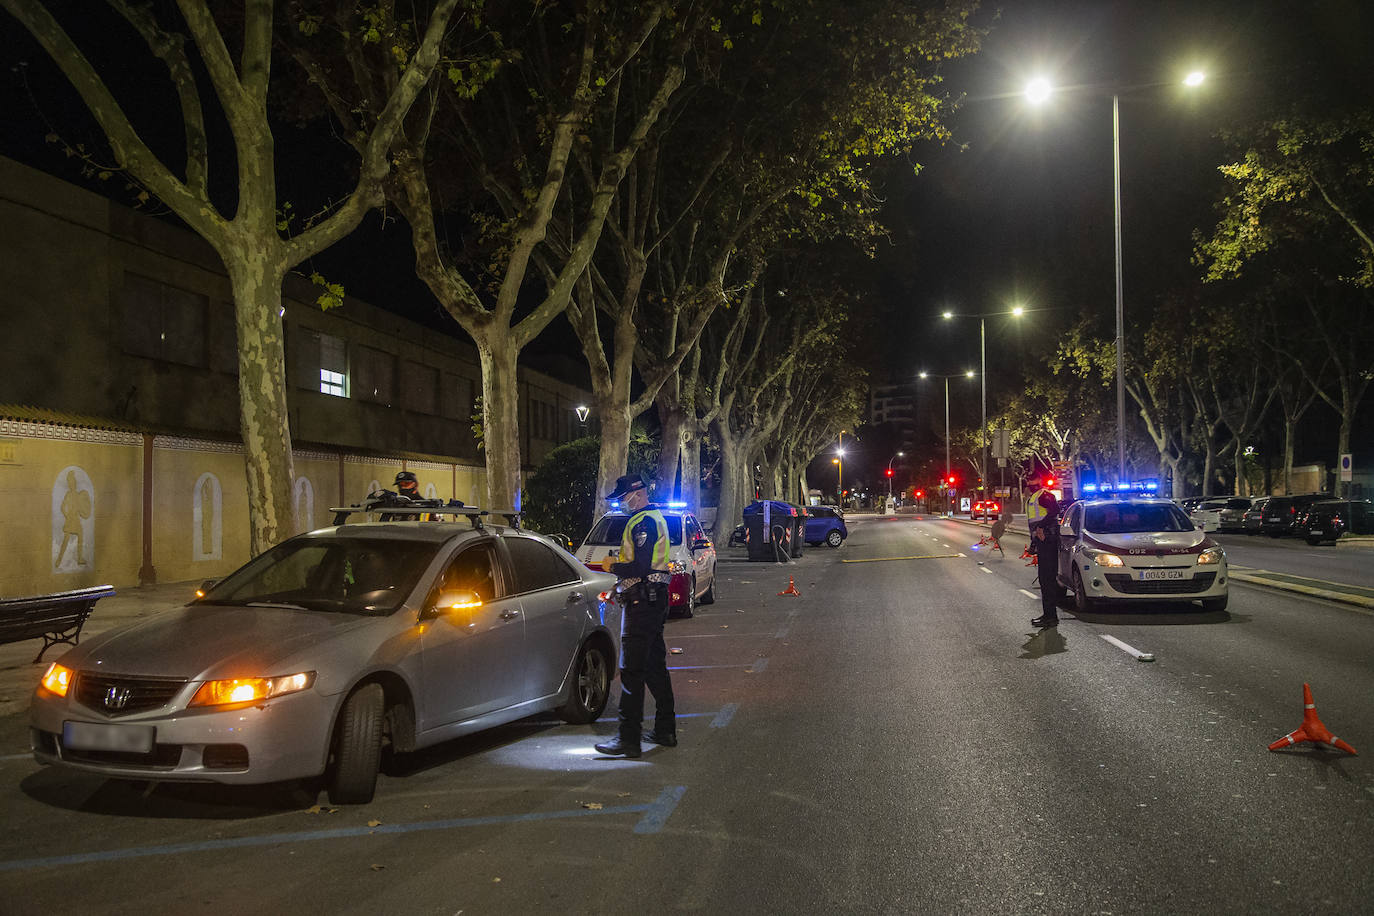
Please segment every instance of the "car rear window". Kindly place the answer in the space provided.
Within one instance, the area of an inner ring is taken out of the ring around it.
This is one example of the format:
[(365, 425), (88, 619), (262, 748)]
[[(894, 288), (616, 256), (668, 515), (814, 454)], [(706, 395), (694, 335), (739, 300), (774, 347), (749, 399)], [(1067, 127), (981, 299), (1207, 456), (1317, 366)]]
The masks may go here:
[(1115, 503), (1087, 507), (1085, 529), (1091, 533), (1110, 534), (1154, 532), (1176, 532), (1193, 530), (1195, 526), (1186, 514), (1175, 505), (1164, 503)]
[[(619, 546), (623, 540), (624, 529), (629, 517), (624, 515), (608, 515), (602, 517), (584, 542), (588, 545), (607, 546)], [(682, 542), (682, 517), (678, 515), (665, 515), (664, 516), (668, 528), (670, 543), (679, 546)]]

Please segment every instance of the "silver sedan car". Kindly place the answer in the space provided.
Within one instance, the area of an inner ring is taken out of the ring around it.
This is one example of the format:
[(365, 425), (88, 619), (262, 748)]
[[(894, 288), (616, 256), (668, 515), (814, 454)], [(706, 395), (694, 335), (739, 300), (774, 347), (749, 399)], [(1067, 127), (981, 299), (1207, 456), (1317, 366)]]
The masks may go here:
[(334, 803), (364, 803), (372, 799), (384, 744), (402, 753), (551, 709), (571, 724), (592, 722), (605, 710), (617, 659), (621, 612), (612, 595), (615, 577), (590, 570), (547, 539), (510, 527), (482, 526), (478, 518), (473, 525), (460, 521), (397, 521), (342, 524), (289, 539), (249, 562), (186, 606), (86, 641), (49, 666), (30, 708), (32, 749), (38, 761), (116, 778), (252, 784), (325, 776)]

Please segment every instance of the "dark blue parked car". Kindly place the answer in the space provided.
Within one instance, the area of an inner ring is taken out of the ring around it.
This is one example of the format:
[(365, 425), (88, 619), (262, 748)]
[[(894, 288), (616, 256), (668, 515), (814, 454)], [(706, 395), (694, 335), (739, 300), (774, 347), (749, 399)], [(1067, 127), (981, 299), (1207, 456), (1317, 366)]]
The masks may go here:
[(824, 506), (809, 506), (805, 509), (807, 516), (805, 523), (805, 541), (812, 546), (824, 543), (833, 548), (838, 548), (849, 535), (841, 511), (835, 508)]

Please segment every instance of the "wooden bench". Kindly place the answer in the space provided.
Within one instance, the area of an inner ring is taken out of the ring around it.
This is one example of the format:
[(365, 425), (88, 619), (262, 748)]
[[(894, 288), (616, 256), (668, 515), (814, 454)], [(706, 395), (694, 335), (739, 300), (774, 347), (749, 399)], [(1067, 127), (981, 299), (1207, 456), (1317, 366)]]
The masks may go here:
[(98, 600), (115, 594), (115, 588), (107, 585), (51, 594), (22, 598), (0, 599), (0, 644), (17, 642), (40, 637), (44, 638), (44, 645), (33, 662), (39, 662), (48, 648), (60, 643), (76, 646), (81, 630)]

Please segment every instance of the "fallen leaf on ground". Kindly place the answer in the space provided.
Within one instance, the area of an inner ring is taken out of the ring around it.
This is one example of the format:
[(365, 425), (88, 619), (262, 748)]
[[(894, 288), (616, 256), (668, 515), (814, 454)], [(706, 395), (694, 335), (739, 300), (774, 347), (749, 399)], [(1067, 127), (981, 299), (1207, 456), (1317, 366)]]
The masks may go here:
[(625, 798), (623, 797), (628, 797), (632, 794), (628, 792), (623, 792), (625, 793), (618, 793), (618, 797)]
[(494, 877), (493, 879), (493, 883), (499, 883), (503, 880), (499, 877)]
[(729, 628), (729, 625), (720, 625), (720, 628), (724, 629), (725, 628)]
[(381, 864), (377, 864), (373, 863), (375, 864), (370, 865), (371, 870), (376, 871), (385, 870), (386, 866)]
[(307, 809), (307, 813), (315, 814), (319, 814), (322, 810), (322, 805), (317, 804)]
[(367, 822), (367, 826), (372, 827), (376, 827), (381, 826), (382, 822), (374, 819)]
[(587, 802), (582, 804), (582, 808), (590, 810), (602, 810), (603, 807), (602, 803), (594, 802)]

